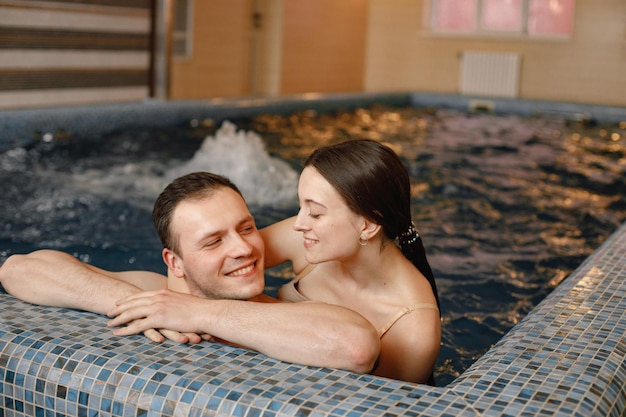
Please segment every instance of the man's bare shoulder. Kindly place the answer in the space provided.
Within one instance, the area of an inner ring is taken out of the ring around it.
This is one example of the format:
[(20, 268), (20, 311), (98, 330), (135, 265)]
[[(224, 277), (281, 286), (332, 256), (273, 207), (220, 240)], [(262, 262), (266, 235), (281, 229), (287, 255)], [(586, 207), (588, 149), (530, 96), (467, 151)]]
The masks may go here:
[(124, 271), (105, 274), (117, 279), (131, 284), (139, 288), (144, 291), (153, 291), (161, 289), (168, 288), (168, 281), (165, 276), (154, 272), (136, 270), (138, 271)]

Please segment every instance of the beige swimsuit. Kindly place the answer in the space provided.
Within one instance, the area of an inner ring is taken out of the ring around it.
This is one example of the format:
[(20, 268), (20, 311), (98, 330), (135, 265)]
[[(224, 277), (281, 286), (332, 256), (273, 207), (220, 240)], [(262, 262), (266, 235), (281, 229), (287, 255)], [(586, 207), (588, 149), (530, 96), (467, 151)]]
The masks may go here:
[[(309, 274), (314, 269), (315, 265), (309, 263), (294, 279), (280, 287), (278, 291), (278, 298), (284, 301), (291, 302), (295, 302), (312, 301), (300, 293), (297, 288), (298, 282)], [(429, 308), (439, 311), (437, 305), (432, 303), (418, 303), (408, 306), (406, 306), (399, 311), (382, 327), (377, 331), (380, 338), (401, 318), (406, 315), (417, 309), (424, 309)]]

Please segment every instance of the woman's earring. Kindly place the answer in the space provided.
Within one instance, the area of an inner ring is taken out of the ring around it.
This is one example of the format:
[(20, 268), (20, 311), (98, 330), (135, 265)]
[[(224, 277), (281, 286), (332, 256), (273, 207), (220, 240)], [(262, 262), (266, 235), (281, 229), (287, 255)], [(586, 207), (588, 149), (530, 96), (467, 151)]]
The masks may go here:
[(359, 244), (362, 246), (366, 246), (368, 243), (368, 239), (362, 234), (359, 238)]

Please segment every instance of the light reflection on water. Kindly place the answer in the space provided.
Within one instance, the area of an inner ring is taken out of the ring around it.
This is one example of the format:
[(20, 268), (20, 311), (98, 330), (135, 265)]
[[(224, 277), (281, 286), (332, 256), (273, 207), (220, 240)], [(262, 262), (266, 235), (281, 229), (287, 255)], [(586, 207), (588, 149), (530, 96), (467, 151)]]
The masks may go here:
[[(400, 154), (412, 178), (413, 213), (439, 284), (444, 326), (443, 343), (437, 379), (440, 385), (448, 384), (522, 318), (626, 219), (625, 181), (626, 125), (588, 126), (570, 125), (561, 119), (522, 119), (515, 116), (469, 115), (451, 111), (375, 108), (329, 115), (308, 111), (285, 116), (264, 115), (251, 119), (234, 121), (239, 129), (257, 132), (262, 140), (240, 132), (241, 140), (207, 141), (221, 121), (194, 121), (191, 127), (131, 132), (115, 135), (98, 142), (70, 139), (46, 141), (0, 153), (0, 263), (9, 255), (43, 247), (63, 249), (91, 263), (110, 269), (149, 269), (163, 272), (159, 244), (151, 224), (150, 211), (155, 197), (166, 183), (184, 170), (213, 170), (230, 176), (245, 192), (260, 227), (296, 212), (295, 185), (302, 161), (317, 146), (353, 138), (369, 138), (386, 142)], [(285, 268), (269, 272), (270, 291), (291, 275)], [(268, 201), (280, 202), (268, 207)]]

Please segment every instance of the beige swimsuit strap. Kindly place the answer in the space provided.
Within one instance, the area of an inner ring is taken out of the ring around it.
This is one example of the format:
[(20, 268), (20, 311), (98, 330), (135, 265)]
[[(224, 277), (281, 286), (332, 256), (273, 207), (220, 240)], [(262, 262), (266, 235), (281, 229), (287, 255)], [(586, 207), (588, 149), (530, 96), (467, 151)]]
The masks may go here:
[(429, 308), (434, 310), (439, 311), (439, 310), (436, 304), (428, 303), (417, 303), (410, 306), (406, 306), (393, 316), (391, 320), (384, 326), (378, 330), (379, 338), (382, 338), (383, 335), (402, 317), (417, 309), (425, 309)]
[(296, 277), (298, 281), (303, 278), (307, 275), (315, 268), (316, 264), (307, 264), (297, 275)]

